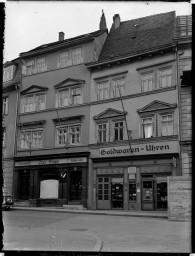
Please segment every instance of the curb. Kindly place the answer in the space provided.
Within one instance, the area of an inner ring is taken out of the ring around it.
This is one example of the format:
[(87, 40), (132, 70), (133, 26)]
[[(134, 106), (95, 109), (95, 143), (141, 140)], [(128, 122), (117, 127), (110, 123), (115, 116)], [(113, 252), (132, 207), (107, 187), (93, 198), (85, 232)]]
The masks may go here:
[(72, 213), (81, 214), (85, 214), (102, 215), (120, 216), (129, 217), (140, 217), (157, 218), (163, 218), (168, 219), (168, 215), (162, 214), (163, 215), (159, 214), (158, 215), (150, 213), (134, 212), (135, 213), (127, 212), (122, 213), (120, 212), (102, 212), (87, 210), (69, 210), (65, 209), (49, 208), (45, 208), (21, 207), (15, 207), (17, 206), (10, 208), (12, 209), (18, 210), (33, 211), (37, 211), (54, 212)]

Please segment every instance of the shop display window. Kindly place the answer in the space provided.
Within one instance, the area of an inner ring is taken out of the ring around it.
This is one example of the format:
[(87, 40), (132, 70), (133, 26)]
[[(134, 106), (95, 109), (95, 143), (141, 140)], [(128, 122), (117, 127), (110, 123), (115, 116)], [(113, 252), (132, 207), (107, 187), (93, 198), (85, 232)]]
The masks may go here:
[(130, 183), (129, 186), (129, 201), (136, 201), (136, 183)]

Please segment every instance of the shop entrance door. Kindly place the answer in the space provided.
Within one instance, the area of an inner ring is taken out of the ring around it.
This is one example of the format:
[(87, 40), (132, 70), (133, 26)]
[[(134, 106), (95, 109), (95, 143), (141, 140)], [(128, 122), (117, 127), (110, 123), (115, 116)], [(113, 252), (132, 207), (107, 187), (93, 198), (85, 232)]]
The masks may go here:
[(74, 202), (81, 201), (82, 187), (82, 171), (71, 171), (70, 173), (69, 190), (69, 200), (70, 202)]
[(112, 178), (112, 184), (111, 188), (112, 194), (112, 209), (123, 209), (123, 178)]
[(154, 210), (154, 186), (153, 188), (154, 184), (153, 179), (143, 179), (142, 182), (142, 210)]
[(24, 200), (28, 200), (29, 199), (30, 191), (30, 174), (29, 170), (21, 170), (19, 173), (19, 190), (18, 199)]
[(110, 178), (108, 177), (97, 177), (97, 209), (110, 209)]

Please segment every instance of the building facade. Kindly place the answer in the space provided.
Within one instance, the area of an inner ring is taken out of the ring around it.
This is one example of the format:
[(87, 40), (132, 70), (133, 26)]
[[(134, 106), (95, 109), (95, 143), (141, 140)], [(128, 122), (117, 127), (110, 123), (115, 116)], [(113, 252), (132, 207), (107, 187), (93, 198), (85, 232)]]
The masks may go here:
[(90, 183), (89, 204), (92, 209), (152, 210), (167, 210), (168, 206), (167, 189), (167, 177), (182, 175), (182, 167), (180, 159), (180, 136), (179, 91), (178, 87), (180, 83), (178, 72), (177, 48), (174, 38), (177, 19), (174, 12), (170, 12), (129, 21), (121, 22), (119, 14), (114, 16), (112, 26), (97, 62), (86, 64), (91, 72), (91, 86), (90, 133), (90, 170), (89, 185)]
[(90, 73), (84, 64), (93, 61), (97, 60), (103, 44), (107, 35), (107, 29), (103, 13), (99, 31), (64, 40), (64, 32), (59, 32), (59, 41), (38, 47), (30, 51), (19, 54), (23, 64), (22, 83), (20, 93), (20, 100), (19, 113), (17, 127), (17, 151), (15, 157), (14, 182), (14, 189), (15, 201), (25, 203), (31, 206), (61, 206), (69, 204), (80, 204), (87, 208), (88, 180), (89, 141), (89, 119)]
[(15, 60), (5, 63), (3, 67), (3, 88), (2, 93), (3, 91), (2, 100), (2, 128), (3, 132), (2, 147), (2, 158), (3, 180), (3, 190), (10, 195), (13, 196), (13, 178), (14, 162), (14, 158), (16, 143), (16, 125), (17, 111), (18, 97), (21, 78), (21, 64), (19, 59), (15, 59)]

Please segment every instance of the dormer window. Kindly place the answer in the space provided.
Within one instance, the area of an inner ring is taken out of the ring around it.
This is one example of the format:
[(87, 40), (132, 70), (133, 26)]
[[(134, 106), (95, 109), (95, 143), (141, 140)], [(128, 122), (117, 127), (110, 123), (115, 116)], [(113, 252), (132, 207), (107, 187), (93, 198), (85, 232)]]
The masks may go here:
[(79, 48), (75, 48), (69, 49), (65, 51), (59, 53), (58, 63), (57, 66), (58, 68), (62, 68), (74, 65), (77, 65), (83, 63), (83, 47), (77, 47)]
[(13, 72), (14, 66), (13, 65), (5, 68), (4, 67), (3, 76), (3, 82), (5, 82), (9, 81), (13, 79)]

